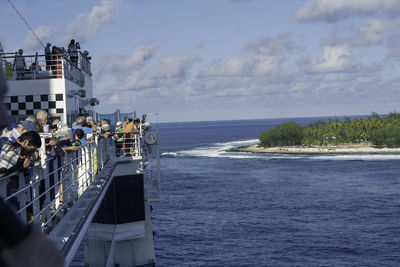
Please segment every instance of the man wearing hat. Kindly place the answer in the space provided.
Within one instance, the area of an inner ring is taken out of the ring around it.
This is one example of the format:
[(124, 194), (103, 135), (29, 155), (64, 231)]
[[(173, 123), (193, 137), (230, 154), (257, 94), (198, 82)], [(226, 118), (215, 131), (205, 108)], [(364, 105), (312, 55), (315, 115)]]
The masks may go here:
[(12, 142), (16, 142), (19, 136), (26, 132), (30, 131), (34, 131), (37, 132), (37, 128), (35, 124), (31, 121), (29, 120), (25, 120), (20, 122), (19, 122), (16, 127), (5, 133), (1, 136), (2, 140), (4, 138), (9, 140)]

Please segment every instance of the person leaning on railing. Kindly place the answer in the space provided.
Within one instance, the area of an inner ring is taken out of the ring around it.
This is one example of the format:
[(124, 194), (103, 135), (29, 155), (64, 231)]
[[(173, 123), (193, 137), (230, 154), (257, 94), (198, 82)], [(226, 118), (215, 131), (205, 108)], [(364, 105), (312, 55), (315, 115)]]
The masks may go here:
[(0, 157), (0, 172), (2, 175), (11, 173), (15, 171), (19, 171), (30, 166), (32, 162), (32, 155), (41, 145), (41, 140), (39, 134), (34, 131), (30, 131), (24, 133), (17, 138), (16, 142), (12, 142), (11, 140), (7, 139), (0, 139), (1, 146)]
[(22, 134), (29, 131), (33, 131), (37, 132), (37, 126), (31, 121), (29, 120), (25, 120), (20, 122), (16, 125), (16, 127), (9, 129), (11, 130), (4, 129), (2, 135), (1, 133), (1, 138), (5, 138), (11, 140), (12, 142), (16, 142), (18, 137)]
[(63, 152), (72, 151), (77, 151), (78, 149), (81, 145), (81, 139), (83, 139), (84, 135), (84, 133), (82, 129), (76, 129), (73, 140), (61, 141), (60, 146), (63, 151)]
[(123, 147), (123, 151), (126, 156), (129, 156), (133, 154), (135, 149), (134, 145), (135, 139), (140, 132), (140, 120), (137, 118), (135, 118), (131, 121), (130, 121), (124, 130), (125, 133), (124, 138)]
[(85, 116), (79, 116), (76, 120), (75, 124), (76, 125), (71, 128), (74, 136), (77, 129), (81, 129), (84, 133), (84, 137), (81, 139), (81, 143), (85, 145), (86, 141), (90, 141), (94, 140), (93, 132), (95, 132), (97, 131), (97, 127), (94, 123), (93, 120), (89, 120), (89, 124), (91, 125), (86, 125), (86, 120)]
[(100, 138), (106, 138), (106, 139), (113, 135), (114, 134), (111, 130), (110, 127), (109, 123), (110, 124), (107, 120), (102, 120), (102, 121), (97, 123), (96, 125), (98, 125), (97, 128), (97, 136)]
[[(34, 162), (33, 158), (33, 154), (41, 145), (41, 140), (39, 134), (34, 131), (30, 131), (24, 133), (17, 138), (16, 142), (14, 142), (9, 139), (4, 138), (0, 139), (1, 146), (0, 157), (0, 175), (3, 176), (10, 174), (14, 172), (21, 171), (30, 167), (31, 167)], [(7, 179), (7, 194), (10, 194), (13, 187), (11, 183), (11, 179)]]
[(124, 134), (124, 130), (122, 127), (122, 122), (120, 121), (119, 120), (116, 124), (114, 139), (115, 137), (115, 145), (116, 149), (115, 151), (116, 157), (119, 157), (121, 155), (121, 151), (123, 147)]
[[(88, 141), (92, 141), (94, 140), (94, 136), (97, 134), (98, 130), (98, 125), (96, 124), (91, 116), (87, 116), (89, 117), (86, 117), (86, 127), (91, 128), (92, 132), (86, 136), (86, 137)], [(99, 129), (100, 131), (102, 130), (100, 129)]]

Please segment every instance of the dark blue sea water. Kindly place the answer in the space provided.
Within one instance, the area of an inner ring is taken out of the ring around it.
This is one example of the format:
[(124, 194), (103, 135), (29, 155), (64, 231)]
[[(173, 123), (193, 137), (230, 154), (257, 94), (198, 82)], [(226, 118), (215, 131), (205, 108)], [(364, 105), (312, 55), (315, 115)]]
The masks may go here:
[[(155, 239), (157, 266), (400, 266), (400, 155), (289, 155), (277, 154), (271, 155), (230, 152), (224, 151), (233, 147), (256, 142), (259, 133), (284, 121), (280, 119), (263, 120), (177, 123), (160, 124), (160, 136), (162, 159), (162, 203), (154, 204), (153, 225), (156, 232)], [(292, 119), (304, 126), (316, 118)]]

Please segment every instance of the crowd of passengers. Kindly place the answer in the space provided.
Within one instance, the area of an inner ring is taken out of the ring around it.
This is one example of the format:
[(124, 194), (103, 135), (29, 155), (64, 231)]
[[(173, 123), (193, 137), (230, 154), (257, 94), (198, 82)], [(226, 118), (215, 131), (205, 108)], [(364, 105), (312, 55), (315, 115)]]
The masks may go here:
[[(73, 39), (72, 39), (68, 45), (68, 50), (63, 47), (51, 46), (51, 43), (47, 43), (46, 47), (44, 49), (46, 64), (46, 70), (51, 70), (54, 75), (61, 74), (60, 70), (57, 70), (59, 66), (61, 69), (60, 55), (64, 55), (69, 58), (69, 59), (73, 65), (78, 66), (78, 61), (80, 48), (80, 44)], [(31, 63), (32, 64), (28, 67), (25, 60), (25, 56), (23, 54), (23, 50), (19, 48), (18, 52), (16, 52), (14, 60), (13, 69), (17, 74), (16, 80), (24, 79), (24, 74), (28, 72), (36, 72), (42, 70), (40, 65), (36, 61)], [(85, 60), (82, 60), (80, 66), (81, 69), (86, 72), (90, 72), (90, 67), (89, 62), (91, 59), (87, 50), (80, 53)]]
[[(0, 137), (0, 177), (15, 172), (24, 171), (40, 163), (39, 149), (42, 145), (41, 133), (47, 132), (56, 134), (50, 136), (57, 136), (57, 133), (62, 131), (68, 127), (65, 123), (57, 119), (50, 121), (46, 110), (39, 110), (36, 115), (29, 116), (24, 120), (19, 122), (4, 129)], [(125, 118), (123, 122), (117, 122), (115, 130), (110, 129), (110, 124), (109, 120), (95, 121), (89, 116), (80, 116), (72, 124), (72, 138), (68, 139), (62, 139), (54, 137), (46, 138), (45, 144), (47, 157), (53, 157), (65, 154), (71, 151), (77, 151), (79, 147), (89, 141), (93, 141), (96, 136), (100, 138), (113, 138), (116, 145), (116, 155), (119, 156), (123, 153), (125, 155), (131, 155), (134, 151), (133, 141), (136, 135), (140, 132), (142, 121), (138, 119)]]

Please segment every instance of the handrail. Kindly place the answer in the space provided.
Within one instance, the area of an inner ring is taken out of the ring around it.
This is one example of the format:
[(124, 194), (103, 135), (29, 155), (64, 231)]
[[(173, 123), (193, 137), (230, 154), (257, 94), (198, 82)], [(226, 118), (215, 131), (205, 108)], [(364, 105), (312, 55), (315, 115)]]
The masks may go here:
[[(95, 135), (95, 140), (80, 146), (77, 151), (71, 151), (53, 158), (45, 153), (45, 139), (48, 135), (41, 135), (42, 145), (39, 151), (41, 160), (36, 166), (31, 168), (26, 172), (13, 173), (0, 178), (0, 195), (8, 202), (15, 207), (17, 213), (22, 220), (28, 223), (38, 223), (45, 232), (49, 233), (90, 186), (99, 173), (103, 170), (109, 160), (115, 157), (114, 150), (109, 148), (116, 142), (111, 142), (110, 138), (100, 138)], [(157, 193), (156, 197), (149, 196), (148, 201), (156, 201), (160, 199), (160, 184), (159, 175), (157, 180), (153, 180), (151, 176), (151, 167), (147, 157), (151, 149), (144, 143), (142, 129), (138, 133), (124, 139), (124, 141), (133, 149), (124, 154), (131, 158), (136, 159), (140, 158), (143, 169), (148, 168), (150, 179), (147, 181), (149, 188), (153, 188), (153, 192)], [(126, 160), (125, 156), (122, 160)]]
[[(79, 51), (76, 62), (71, 61), (67, 54), (55, 54), (41, 55), (37, 54), (33, 55), (19, 55), (7, 53), (7, 55), (3, 54), (0, 58), (0, 62), (5, 70), (7, 80), (32, 80), (43, 79), (66, 78), (76, 83), (82, 87), (84, 86), (84, 72), (91, 77), (91, 64), (89, 58), (84, 55)], [(19, 61), (17, 62), (17, 57)]]
[[(54, 225), (53, 218), (60, 217), (65, 205), (72, 205), (89, 186), (92, 182), (97, 174), (104, 166), (110, 158), (108, 150), (109, 143), (108, 139), (99, 139), (97, 136), (95, 141), (87, 143), (79, 147), (78, 151), (69, 152), (62, 156), (51, 158), (44, 154), (44, 149), (39, 150), (42, 160), (40, 165), (30, 168), (29, 173), (26, 175), (22, 172), (10, 174), (0, 178), (0, 195), (14, 206), (22, 219), (28, 223), (36, 222), (40, 222), (42, 230)], [(42, 143), (46, 142), (42, 137)], [(18, 183), (18, 186), (12, 185)]]

